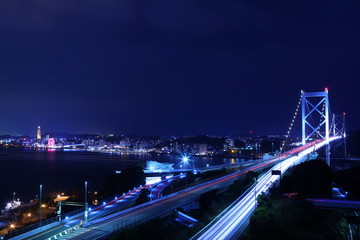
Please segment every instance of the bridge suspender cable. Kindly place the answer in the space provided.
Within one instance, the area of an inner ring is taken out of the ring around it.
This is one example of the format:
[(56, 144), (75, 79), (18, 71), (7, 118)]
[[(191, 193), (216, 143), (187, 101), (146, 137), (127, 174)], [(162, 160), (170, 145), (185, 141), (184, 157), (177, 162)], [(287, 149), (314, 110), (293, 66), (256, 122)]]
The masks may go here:
[(288, 140), (288, 136), (289, 137), (293, 126), (296, 118), (298, 114), (302, 101), (303, 93), (303, 91), (301, 91), (300, 99), (299, 100), (294, 114), (289, 127), (286, 136), (285, 134), (285, 139), (283, 141), (281, 145), (279, 153), (280, 152), (281, 154), (283, 150), (286, 142)]

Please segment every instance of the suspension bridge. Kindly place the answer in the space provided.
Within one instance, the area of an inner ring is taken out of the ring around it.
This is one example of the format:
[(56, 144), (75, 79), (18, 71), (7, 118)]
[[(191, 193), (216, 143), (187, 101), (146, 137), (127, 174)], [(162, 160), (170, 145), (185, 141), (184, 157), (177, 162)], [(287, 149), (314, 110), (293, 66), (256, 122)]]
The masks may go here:
[[(231, 239), (240, 235), (247, 226), (251, 215), (256, 207), (256, 197), (260, 194), (268, 191), (272, 184), (280, 179), (281, 175), (291, 166), (297, 163), (313, 151), (325, 147), (326, 162), (330, 167), (330, 143), (334, 141), (342, 139), (346, 143), (345, 114), (337, 115), (333, 114), (331, 124), (330, 121), (330, 106), (329, 101), (328, 90), (327, 88), (322, 92), (307, 92), (301, 91), (300, 99), (298, 103), (284, 142), (282, 143), (281, 150), (283, 149), (292, 129), (301, 105), (302, 113), (301, 123), (302, 127), (302, 147), (295, 149), (297, 156), (288, 158), (276, 165), (261, 178), (245, 195), (238, 198), (232, 205), (226, 209), (215, 219), (191, 239)], [(279, 171), (279, 175), (273, 175), (273, 170)]]
[[(321, 92), (301, 92), (300, 98), (281, 146), (279, 155), (262, 162), (227, 175), (186, 189), (122, 211), (103, 216), (85, 223), (82, 228), (77, 221), (73, 226), (60, 222), (52, 228), (40, 228), (31, 234), (24, 234), (16, 236), (7, 236), (7, 239), (79, 239), (103, 239), (110, 236), (113, 232), (132, 227), (158, 217), (168, 215), (176, 209), (199, 199), (201, 195), (213, 190), (226, 188), (249, 171), (258, 171), (270, 168), (261, 178), (230, 206), (201, 231), (192, 238), (195, 239), (230, 239), (247, 227), (248, 220), (256, 206), (256, 197), (270, 188), (288, 168), (306, 159), (313, 152), (325, 147), (326, 163), (330, 166), (330, 143), (341, 140), (346, 143), (345, 114), (331, 116), (328, 88)], [(284, 148), (292, 130), (301, 107), (302, 146), (284, 152)]]

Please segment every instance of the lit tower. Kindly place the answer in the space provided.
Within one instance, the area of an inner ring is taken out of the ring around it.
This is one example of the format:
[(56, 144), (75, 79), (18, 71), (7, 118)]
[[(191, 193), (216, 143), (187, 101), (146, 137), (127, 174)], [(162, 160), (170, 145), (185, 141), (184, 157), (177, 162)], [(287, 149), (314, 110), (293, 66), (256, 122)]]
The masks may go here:
[[(329, 105), (328, 90), (327, 88), (322, 92), (306, 92), (302, 91), (302, 144), (305, 145), (308, 140), (319, 138), (326, 142), (326, 162), (330, 167), (330, 153), (329, 134), (330, 130), (329, 125)], [(310, 133), (308, 135), (306, 130), (310, 130)], [(314, 118), (320, 121), (314, 121)], [(323, 106), (322, 110), (318, 109)]]
[(37, 131), (37, 140), (41, 140), (41, 130), (40, 126), (38, 126)]

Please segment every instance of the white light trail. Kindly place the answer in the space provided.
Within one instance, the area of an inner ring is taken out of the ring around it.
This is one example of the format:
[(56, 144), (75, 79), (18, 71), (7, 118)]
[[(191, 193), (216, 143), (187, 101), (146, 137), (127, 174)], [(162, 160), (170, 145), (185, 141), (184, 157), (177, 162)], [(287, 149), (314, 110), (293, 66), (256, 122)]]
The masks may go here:
[[(225, 214), (216, 222), (209, 228), (200, 236), (196, 236), (192, 239), (202, 239), (206, 240), (213, 239), (231, 239), (238, 230), (247, 220), (251, 213), (255, 210), (256, 204), (256, 197), (263, 193), (268, 191), (272, 184), (280, 179), (280, 175), (272, 175), (272, 170), (281, 170), (281, 173), (283, 173), (290, 167), (295, 164), (304, 157), (312, 152), (317, 150), (326, 145), (327, 143), (325, 140), (313, 146), (311, 146), (300, 152), (295, 156), (290, 157), (277, 164), (261, 177), (251, 191), (250, 191), (235, 205), (230, 209), (226, 209), (227, 213)], [(330, 142), (341, 137), (333, 137), (329, 139), (329, 143)]]

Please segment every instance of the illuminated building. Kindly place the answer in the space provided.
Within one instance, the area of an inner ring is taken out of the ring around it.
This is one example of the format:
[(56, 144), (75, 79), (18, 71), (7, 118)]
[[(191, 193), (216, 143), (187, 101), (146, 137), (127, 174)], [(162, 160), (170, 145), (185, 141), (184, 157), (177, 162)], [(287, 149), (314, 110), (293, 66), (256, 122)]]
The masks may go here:
[(40, 126), (38, 126), (37, 131), (37, 140), (41, 140), (41, 130)]

